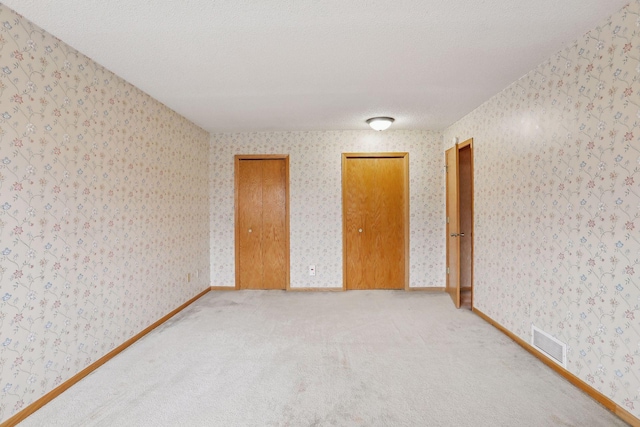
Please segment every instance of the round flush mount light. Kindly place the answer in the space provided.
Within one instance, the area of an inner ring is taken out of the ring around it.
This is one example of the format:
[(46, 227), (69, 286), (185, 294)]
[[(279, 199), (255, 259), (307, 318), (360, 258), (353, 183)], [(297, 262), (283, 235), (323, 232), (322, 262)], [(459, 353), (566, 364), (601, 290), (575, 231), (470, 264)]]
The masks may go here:
[(395, 120), (394, 118), (388, 117), (374, 117), (367, 120), (366, 121), (370, 126), (373, 129), (377, 131), (382, 131), (388, 129)]

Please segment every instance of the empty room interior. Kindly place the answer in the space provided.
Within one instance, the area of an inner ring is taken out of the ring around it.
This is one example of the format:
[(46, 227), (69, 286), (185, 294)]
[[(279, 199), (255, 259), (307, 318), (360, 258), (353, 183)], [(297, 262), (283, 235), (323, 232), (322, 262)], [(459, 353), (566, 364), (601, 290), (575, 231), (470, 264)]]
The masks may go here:
[(359, 2), (270, 0), (261, 2), (191, 1), (6, 0), (0, 6), (0, 426), (168, 425), (371, 426), (604, 426), (640, 424), (640, 0), (442, 1)]

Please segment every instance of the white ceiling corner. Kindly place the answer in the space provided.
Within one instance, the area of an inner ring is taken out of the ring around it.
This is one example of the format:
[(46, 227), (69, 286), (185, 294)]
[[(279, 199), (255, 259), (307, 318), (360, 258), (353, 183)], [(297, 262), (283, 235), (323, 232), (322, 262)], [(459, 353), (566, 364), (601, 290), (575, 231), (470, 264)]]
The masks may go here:
[(280, 130), (332, 130), (367, 129), (366, 119), (380, 114), (396, 117), (393, 129), (444, 129), (626, 4), (627, 0), (401, 0), (397, 1), (279, 0), (181, 0), (3, 0), (3, 3), (210, 132), (230, 132)]

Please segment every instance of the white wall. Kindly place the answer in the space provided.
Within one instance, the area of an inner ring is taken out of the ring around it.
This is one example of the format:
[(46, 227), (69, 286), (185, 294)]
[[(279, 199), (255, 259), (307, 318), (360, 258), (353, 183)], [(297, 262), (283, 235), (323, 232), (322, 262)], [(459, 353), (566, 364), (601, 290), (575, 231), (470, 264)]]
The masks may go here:
[[(245, 133), (212, 135), (210, 155), (211, 237), (211, 286), (235, 286), (234, 248), (234, 154), (290, 154), (290, 211), (291, 287), (342, 287), (342, 216), (341, 193), (341, 152), (409, 152), (410, 167), (410, 287), (439, 287), (444, 286), (443, 166), (441, 134), (437, 132), (388, 130), (384, 132), (364, 131)], [(312, 263), (318, 269), (315, 277), (308, 276), (307, 268)]]

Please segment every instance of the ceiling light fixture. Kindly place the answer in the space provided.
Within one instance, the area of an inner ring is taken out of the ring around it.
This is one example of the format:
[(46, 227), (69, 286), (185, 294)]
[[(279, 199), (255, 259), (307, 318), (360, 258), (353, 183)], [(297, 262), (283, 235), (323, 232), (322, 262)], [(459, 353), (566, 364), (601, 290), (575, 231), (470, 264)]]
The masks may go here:
[(388, 117), (374, 117), (367, 120), (366, 121), (370, 126), (373, 129), (377, 131), (382, 131), (388, 129), (395, 120), (394, 118)]

